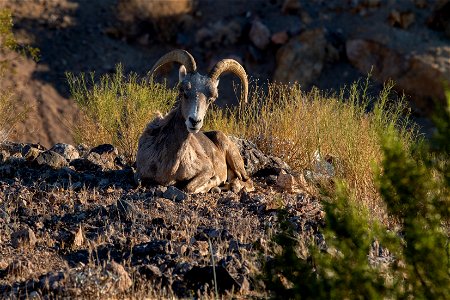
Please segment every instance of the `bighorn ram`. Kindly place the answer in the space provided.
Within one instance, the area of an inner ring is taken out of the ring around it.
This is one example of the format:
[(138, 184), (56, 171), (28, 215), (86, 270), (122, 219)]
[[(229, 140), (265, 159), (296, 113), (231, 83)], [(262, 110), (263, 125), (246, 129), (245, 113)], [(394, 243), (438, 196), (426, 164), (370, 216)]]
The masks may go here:
[(200, 131), (209, 105), (218, 97), (218, 87), (220, 75), (225, 72), (232, 72), (240, 78), (243, 88), (243, 100), (246, 104), (248, 92), (248, 82), (246, 74), (243, 68), (237, 61), (230, 59), (224, 59), (218, 62), (206, 77), (197, 72), (196, 63), (191, 54), (183, 50), (174, 50), (161, 57), (151, 69), (150, 74), (163, 65), (172, 62), (177, 62), (181, 64), (179, 71), (179, 93), (173, 109), (165, 117), (159, 116), (149, 123), (140, 138), (136, 157), (137, 177), (143, 182), (152, 182), (164, 185), (175, 185), (191, 193), (207, 192), (223, 184), (228, 181), (234, 189), (246, 188), (251, 191), (254, 185), (246, 172), (243, 160), (235, 144), (223, 133), (219, 131), (204, 132)]

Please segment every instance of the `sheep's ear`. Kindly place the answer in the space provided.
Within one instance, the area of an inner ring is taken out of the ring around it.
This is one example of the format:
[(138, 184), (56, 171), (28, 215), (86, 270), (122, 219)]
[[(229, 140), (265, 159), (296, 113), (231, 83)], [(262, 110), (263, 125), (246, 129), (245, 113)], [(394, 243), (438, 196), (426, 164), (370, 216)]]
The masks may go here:
[(182, 82), (186, 76), (187, 72), (187, 71), (184, 65), (181, 65), (179, 69), (179, 82)]

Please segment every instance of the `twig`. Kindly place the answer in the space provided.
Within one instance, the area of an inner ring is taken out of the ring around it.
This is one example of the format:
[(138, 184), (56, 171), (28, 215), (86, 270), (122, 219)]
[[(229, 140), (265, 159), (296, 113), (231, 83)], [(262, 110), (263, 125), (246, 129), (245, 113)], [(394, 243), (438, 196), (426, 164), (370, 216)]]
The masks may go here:
[(211, 257), (211, 261), (213, 269), (214, 286), (215, 290), (216, 299), (218, 299), (218, 288), (216, 275), (215, 264), (214, 255), (211, 241), (209, 237), (208, 236), (208, 240), (210, 251)]

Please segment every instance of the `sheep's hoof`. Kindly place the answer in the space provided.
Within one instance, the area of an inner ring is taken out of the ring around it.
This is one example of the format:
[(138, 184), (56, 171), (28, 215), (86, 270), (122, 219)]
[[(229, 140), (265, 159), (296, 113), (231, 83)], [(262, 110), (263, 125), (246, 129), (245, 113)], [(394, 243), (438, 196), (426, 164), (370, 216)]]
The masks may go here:
[(220, 193), (221, 191), (222, 190), (218, 187), (214, 187), (209, 191), (212, 193)]

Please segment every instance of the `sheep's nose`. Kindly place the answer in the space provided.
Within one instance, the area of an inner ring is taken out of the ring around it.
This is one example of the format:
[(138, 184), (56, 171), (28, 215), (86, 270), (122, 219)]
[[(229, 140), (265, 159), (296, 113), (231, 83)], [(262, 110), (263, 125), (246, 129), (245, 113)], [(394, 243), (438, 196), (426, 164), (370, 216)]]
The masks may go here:
[(195, 126), (201, 122), (201, 120), (195, 120), (191, 117), (189, 117), (189, 120), (193, 126)]

